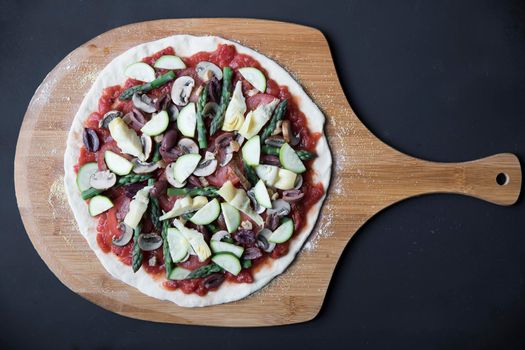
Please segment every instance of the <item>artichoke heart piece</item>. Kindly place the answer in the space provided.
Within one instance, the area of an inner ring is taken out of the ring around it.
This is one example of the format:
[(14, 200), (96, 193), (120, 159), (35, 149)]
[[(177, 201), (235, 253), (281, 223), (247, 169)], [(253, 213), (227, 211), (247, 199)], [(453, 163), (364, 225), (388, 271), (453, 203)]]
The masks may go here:
[(168, 219), (174, 218), (189, 212), (198, 210), (208, 203), (208, 199), (204, 196), (198, 196), (194, 197), (187, 196), (178, 199), (175, 203), (172, 209), (158, 218), (162, 221)]
[(243, 189), (239, 189), (234, 186), (229, 180), (219, 189), (218, 193), (222, 198), (232, 206), (237, 209), (243, 212), (253, 220), (259, 226), (263, 225), (264, 221), (261, 216), (254, 211), (250, 206), (250, 200), (246, 193)]
[(242, 126), (239, 130), (239, 134), (248, 139), (256, 135), (263, 127), (269, 120), (275, 108), (279, 102), (279, 99), (276, 98), (271, 102), (267, 104), (259, 105), (255, 110), (251, 111), (247, 114), (246, 118)]
[(242, 93), (242, 81), (237, 81), (232, 97), (226, 110), (225, 115), (224, 123), (221, 129), (225, 131), (230, 131), (239, 130), (243, 124), (245, 120), (244, 115), (247, 109), (244, 97)]
[(173, 222), (174, 225), (189, 243), (201, 262), (207, 260), (211, 255), (211, 251), (204, 239), (203, 235), (199, 231), (185, 227), (183, 223), (179, 219), (174, 219)]
[(109, 124), (108, 127), (112, 138), (116, 141), (117, 145), (123, 152), (139, 158), (141, 160), (145, 160), (144, 155), (142, 149), (142, 144), (140, 138), (134, 130), (128, 127), (126, 123), (119, 117), (115, 117)]
[(129, 205), (129, 210), (124, 219), (124, 223), (133, 229), (137, 227), (144, 214), (147, 209), (149, 201), (149, 192), (152, 186), (146, 186), (137, 192), (133, 199)]

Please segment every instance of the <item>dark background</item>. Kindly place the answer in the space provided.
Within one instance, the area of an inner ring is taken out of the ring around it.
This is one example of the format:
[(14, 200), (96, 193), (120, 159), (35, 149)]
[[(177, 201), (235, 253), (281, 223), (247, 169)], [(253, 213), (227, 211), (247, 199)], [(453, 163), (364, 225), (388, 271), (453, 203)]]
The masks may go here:
[(18, 131), (31, 96), (46, 74), (68, 53), (91, 38), (117, 26), (150, 19), (188, 17), (256, 17), (295, 22), (320, 28), (329, 40), (342, 84), (356, 113), (375, 134), (403, 152), (435, 161), (462, 161), (502, 152), (513, 152), (525, 160), (525, 1), (326, 1), (184, 1), (0, 1), (0, 100), (2, 108), (0, 134), (2, 245), (0, 256), (0, 348), (83, 348), (169, 348), (316, 349), (322, 348), (411, 349), (512, 349), (525, 348), (525, 205), (523, 199), (511, 207), (501, 207), (470, 198), (451, 195), (435, 195), (408, 200), (382, 212), (361, 229), (344, 253), (335, 274), (322, 311), (316, 319), (305, 324), (263, 329), (233, 329), (169, 325), (133, 320), (108, 312), (72, 293), (55, 278), (36, 253), (24, 231), (17, 209), (13, 186), (13, 160)]

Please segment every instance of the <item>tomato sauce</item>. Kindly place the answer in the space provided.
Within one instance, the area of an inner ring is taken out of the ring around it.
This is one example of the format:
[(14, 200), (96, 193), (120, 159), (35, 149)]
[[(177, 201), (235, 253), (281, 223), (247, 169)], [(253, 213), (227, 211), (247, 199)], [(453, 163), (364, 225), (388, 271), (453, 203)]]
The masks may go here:
[[(202, 84), (195, 71), (195, 66), (202, 61), (209, 61), (222, 68), (229, 66), (234, 70), (233, 84), (241, 80), (243, 93), (246, 97), (247, 110), (254, 110), (257, 106), (270, 102), (275, 98), (288, 99), (288, 108), (286, 118), (290, 120), (294, 133), (299, 134), (301, 140), (299, 148), (314, 152), (321, 133), (313, 133), (309, 130), (306, 116), (299, 109), (294, 97), (290, 94), (286, 86), (281, 86), (272, 79), (267, 79), (266, 92), (253, 94), (255, 88), (238, 73), (237, 69), (244, 67), (256, 67), (268, 76), (266, 71), (257, 60), (247, 55), (237, 53), (233, 45), (220, 45), (215, 52), (200, 52), (183, 59), (188, 68), (177, 72), (177, 76), (188, 75), (193, 77), (198, 85)], [(103, 155), (107, 149), (130, 159), (128, 155), (123, 154), (111, 137), (108, 130), (99, 127), (99, 122), (108, 111), (118, 110), (125, 114), (132, 110), (133, 105), (130, 100), (122, 101), (118, 99), (124, 90), (143, 83), (132, 79), (127, 79), (122, 86), (118, 85), (105, 88), (98, 102), (98, 110), (90, 114), (85, 123), (85, 127), (93, 129), (101, 141), (101, 146), (96, 153), (88, 152), (83, 145), (80, 149), (79, 159), (74, 169), (77, 173), (79, 167), (89, 162), (97, 162), (101, 170), (107, 169)], [(115, 254), (125, 265), (132, 265), (133, 240), (123, 247), (118, 247), (112, 244), (112, 240), (118, 238), (122, 234), (117, 225), (124, 215), (123, 211), (129, 206), (129, 198), (125, 197), (121, 189), (108, 191), (115, 206), (98, 217), (97, 234), (97, 243), (103, 252)], [(292, 204), (291, 215), (295, 225), (294, 236), (304, 227), (308, 211), (323, 197), (325, 189), (321, 183), (314, 183), (313, 178), (312, 161), (305, 161), (308, 170), (303, 176), (303, 185), (301, 189), (305, 195), (302, 200)], [(242, 270), (236, 277), (226, 271), (224, 280), (233, 283), (252, 283), (254, 273), (273, 260), (288, 254), (290, 241), (277, 245), (272, 252), (254, 260), (251, 268)], [(173, 290), (180, 289), (183, 293), (190, 294), (206, 295), (208, 290), (204, 285), (205, 277), (196, 279), (175, 281), (167, 280), (163, 282), (164, 289)], [(150, 252), (143, 252), (143, 260), (142, 269), (157, 278), (163, 276), (165, 272), (163, 252), (160, 248)], [(220, 186), (228, 180), (238, 185), (239, 179), (227, 165), (206, 179), (213, 186)], [(173, 47), (168, 47), (141, 60), (152, 66), (158, 58), (164, 55), (176, 55)], [(197, 256), (191, 256), (188, 260), (177, 265), (192, 270), (196, 269), (209, 263), (209, 259), (203, 262), (198, 261)], [(169, 197), (164, 194), (159, 199), (161, 210), (169, 211), (178, 197)], [(173, 81), (147, 93), (151, 96), (160, 97), (170, 93)], [(166, 73), (164, 69), (156, 69), (156, 77)], [(145, 219), (144, 226), (153, 229), (151, 221)]]

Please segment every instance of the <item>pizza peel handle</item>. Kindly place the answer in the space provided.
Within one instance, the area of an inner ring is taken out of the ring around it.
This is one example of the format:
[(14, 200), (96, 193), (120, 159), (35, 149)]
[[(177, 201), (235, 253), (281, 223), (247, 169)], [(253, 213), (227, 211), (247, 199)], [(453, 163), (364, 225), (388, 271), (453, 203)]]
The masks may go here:
[(521, 165), (516, 155), (509, 153), (501, 153), (476, 160), (456, 163), (443, 163), (427, 161), (404, 155), (396, 167), (388, 167), (388, 175), (383, 177), (384, 185), (390, 193), (400, 190), (398, 199), (394, 194), (392, 199), (396, 201), (415, 196), (434, 193), (453, 193), (471, 196), (499, 205), (512, 205), (517, 201), (521, 188)]

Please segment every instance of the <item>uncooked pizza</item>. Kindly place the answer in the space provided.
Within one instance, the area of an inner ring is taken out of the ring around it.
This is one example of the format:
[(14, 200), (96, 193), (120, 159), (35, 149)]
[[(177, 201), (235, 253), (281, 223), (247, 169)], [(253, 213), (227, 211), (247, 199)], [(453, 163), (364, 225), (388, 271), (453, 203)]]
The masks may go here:
[(330, 181), (331, 156), (323, 132), (324, 116), (294, 79), (275, 62), (251, 49), (218, 37), (178, 35), (134, 47), (114, 59), (103, 69), (81, 105), (70, 130), (65, 155), (65, 185), (68, 198), (81, 232), (109, 274), (153, 297), (171, 301), (186, 307), (204, 306), (238, 300), (261, 288), (291, 263), (312, 230), (318, 216)]

